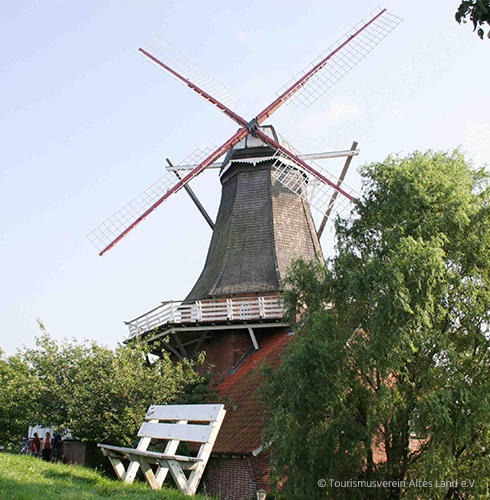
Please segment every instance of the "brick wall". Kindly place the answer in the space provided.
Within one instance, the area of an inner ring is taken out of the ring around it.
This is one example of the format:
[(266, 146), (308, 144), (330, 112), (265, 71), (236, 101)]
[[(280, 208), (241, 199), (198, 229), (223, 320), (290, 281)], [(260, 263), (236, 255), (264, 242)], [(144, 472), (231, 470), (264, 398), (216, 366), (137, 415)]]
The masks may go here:
[(212, 332), (212, 339), (206, 340), (201, 349), (206, 352), (206, 359), (205, 364), (199, 370), (206, 371), (210, 366), (213, 373), (212, 386), (215, 386), (222, 381), (227, 372), (235, 366), (252, 345), (251, 337), (246, 329), (233, 332), (227, 331), (223, 333), (218, 331)]
[(230, 457), (212, 456), (208, 462), (202, 484), (203, 489), (209, 494), (217, 497), (223, 500), (243, 500), (256, 499), (256, 492), (260, 489), (271, 491), (269, 460), (269, 454), (261, 454), (256, 457), (251, 455)]
[(253, 470), (251, 466), (249, 458), (237, 457), (238, 458), (211, 457), (207, 465), (203, 485), (207, 493), (223, 500), (247, 500), (256, 498), (256, 492), (258, 488), (254, 478)]
[(267, 491), (271, 491), (272, 485), (270, 475), (270, 458), (269, 453), (262, 453), (255, 457), (250, 457), (249, 459), (252, 469), (257, 489), (263, 489)]

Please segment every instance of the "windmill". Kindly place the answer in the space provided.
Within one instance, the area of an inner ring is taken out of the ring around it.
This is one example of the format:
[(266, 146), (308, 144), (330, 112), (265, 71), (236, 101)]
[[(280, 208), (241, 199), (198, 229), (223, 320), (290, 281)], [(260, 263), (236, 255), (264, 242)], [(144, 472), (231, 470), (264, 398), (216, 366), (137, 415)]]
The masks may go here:
[[(265, 122), (285, 103), (309, 106), (340, 80), (387, 36), (402, 20), (382, 9), (377, 9), (339, 40), (280, 91), (277, 98), (251, 120), (244, 119), (231, 109), (228, 98), (230, 93), (207, 74), (200, 71), (184, 56), (161, 39), (154, 39), (147, 48), (138, 50), (142, 55), (215, 106), (238, 125), (238, 131), (220, 146), (180, 165), (175, 165), (170, 161), (165, 175), (131, 202), (88, 235), (103, 256), (171, 196), (185, 188), (214, 231), (205, 265), (200, 277), (184, 301), (168, 301), (128, 324), (132, 336), (160, 329), (158, 337), (176, 332), (175, 341), (165, 346), (178, 357), (189, 355), (185, 346), (194, 343), (193, 353), (197, 351), (211, 325), (225, 329), (231, 322), (248, 330), (255, 349), (259, 346), (252, 330), (270, 322), (282, 327), (283, 311), (280, 298), (285, 271), (293, 259), (301, 257), (310, 260), (322, 257), (319, 239), (329, 217), (349, 205), (355, 194), (342, 183), (352, 155), (358, 154), (356, 142), (349, 151), (328, 153), (319, 157), (347, 156), (347, 161), (340, 178), (336, 179), (314, 162), (311, 155), (302, 155)], [(222, 195), (216, 222), (212, 221), (190, 188), (189, 183), (207, 169), (220, 168)], [(316, 231), (310, 211), (310, 205), (322, 214), (321, 226)]]
[[(306, 260), (323, 259), (319, 238), (332, 214), (349, 205), (355, 194), (342, 183), (350, 161), (358, 152), (355, 141), (349, 151), (302, 155), (271, 126), (264, 123), (282, 104), (310, 105), (343, 77), (397, 26), (402, 20), (379, 8), (339, 40), (281, 91), (273, 102), (248, 122), (231, 109), (229, 91), (162, 40), (156, 39), (141, 54), (211, 103), (238, 125), (238, 131), (220, 146), (204, 153), (198, 152), (177, 166), (170, 161), (165, 175), (88, 236), (103, 256), (167, 199), (182, 189), (187, 191), (213, 231), (205, 265), (197, 281), (183, 301), (168, 301), (127, 323), (131, 337), (143, 337), (158, 356), (164, 348), (176, 359), (191, 357), (201, 350), (206, 350), (206, 361), (213, 366), (213, 381), (229, 410), (220, 432), (207, 468), (206, 488), (209, 493), (231, 499), (248, 497), (269, 486), (267, 453), (262, 453), (263, 409), (254, 396), (259, 382), (252, 372), (264, 359), (276, 366), (283, 350), (291, 338), (281, 299), (286, 271), (292, 260), (301, 257)], [(210, 218), (189, 186), (190, 182), (207, 169), (218, 168), (222, 191), (219, 209), (215, 222)], [(336, 179), (315, 163), (315, 158), (348, 157), (340, 177)], [(317, 209), (321, 216), (319, 227), (315, 228), (310, 207)], [(157, 342), (164, 337), (167, 342)]]

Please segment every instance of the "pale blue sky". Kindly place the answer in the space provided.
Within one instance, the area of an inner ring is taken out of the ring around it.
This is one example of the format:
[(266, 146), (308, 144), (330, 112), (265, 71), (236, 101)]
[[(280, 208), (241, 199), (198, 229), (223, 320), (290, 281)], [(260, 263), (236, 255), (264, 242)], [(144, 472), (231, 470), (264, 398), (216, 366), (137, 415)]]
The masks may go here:
[[(36, 317), (40, 317), (55, 337), (91, 338), (113, 346), (128, 333), (123, 323), (167, 300), (184, 298), (201, 272), (211, 232), (183, 191), (164, 205), (103, 258), (84, 236), (161, 176), (167, 155), (178, 162), (197, 148), (224, 142), (237, 128), (233, 122), (138, 55), (136, 49), (158, 33), (239, 94), (236, 110), (249, 119), (272, 100), (277, 90), (379, 3), (374, 1), (165, 1), (45, 1), (29, 2), (0, 0), (1, 75), (0, 80), (0, 255), (2, 284), (0, 299), (1, 348), (11, 353), (23, 344), (31, 345), (38, 332)], [(353, 71), (308, 110), (290, 106), (277, 112), (270, 122), (302, 152), (346, 149), (357, 139), (362, 155), (353, 161), (347, 183), (359, 189), (357, 166), (385, 158), (389, 153), (462, 146), (478, 165), (490, 160), (489, 41), (480, 41), (468, 26), (458, 26), (453, 17), (459, 0), (397, 2), (393, 0), (382, 4), (405, 21)], [(207, 172), (192, 184), (213, 215), (219, 201), (219, 183), (215, 172)], [(323, 161), (324, 167), (338, 174), (343, 161)], [(327, 253), (331, 251), (331, 233), (326, 231), (322, 242)]]

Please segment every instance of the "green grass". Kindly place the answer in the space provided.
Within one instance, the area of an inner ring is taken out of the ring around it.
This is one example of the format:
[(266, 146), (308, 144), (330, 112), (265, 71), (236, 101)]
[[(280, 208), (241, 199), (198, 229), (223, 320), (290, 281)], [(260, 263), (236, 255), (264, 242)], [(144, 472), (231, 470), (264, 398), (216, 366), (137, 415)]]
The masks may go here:
[[(27, 500), (60, 499), (64, 500), (81, 499), (105, 499), (109, 498), (143, 500), (182, 500), (190, 497), (182, 495), (178, 491), (164, 488), (159, 491), (151, 490), (149, 486), (141, 482), (129, 485), (108, 478), (96, 470), (77, 465), (69, 465), (48, 463), (33, 457), (0, 453), (0, 499)], [(204, 500), (209, 497), (196, 495), (195, 500)]]

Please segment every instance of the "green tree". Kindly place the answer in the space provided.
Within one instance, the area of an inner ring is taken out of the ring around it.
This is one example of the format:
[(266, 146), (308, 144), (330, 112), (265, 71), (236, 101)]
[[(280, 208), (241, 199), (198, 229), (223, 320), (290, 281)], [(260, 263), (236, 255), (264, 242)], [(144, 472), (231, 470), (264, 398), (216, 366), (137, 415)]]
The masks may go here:
[[(267, 371), (262, 396), (270, 411), (265, 440), (272, 443), (272, 463), (276, 479), (283, 482), (282, 495), (289, 498), (401, 498), (481, 498), (490, 495), (490, 339), (490, 214), (488, 176), (483, 170), (473, 170), (459, 151), (450, 154), (430, 152), (390, 158), (363, 168), (363, 194), (349, 220), (337, 220), (337, 253), (325, 266), (299, 261), (293, 265), (289, 280), (291, 290), (285, 294), (291, 322), (295, 325), (296, 337), (277, 372)], [(329, 481), (392, 481), (390, 485), (379, 488), (360, 488), (351, 482), (337, 488)], [(432, 481), (432, 488), (417, 487), (409, 483), (418, 479)], [(459, 480), (459, 484), (435, 488), (435, 481)], [(321, 477), (328, 482), (324, 489), (316, 485)]]
[(36, 347), (22, 350), (15, 356), (0, 360), (0, 378), (3, 383), (0, 392), (0, 419), (5, 437), (18, 442), (21, 436), (25, 434), (29, 424), (49, 425), (70, 430), (74, 436), (85, 441), (109, 441), (113, 444), (130, 445), (136, 438), (136, 434), (150, 404), (191, 403), (202, 402), (207, 393), (207, 377), (198, 375), (195, 363), (187, 360), (177, 363), (172, 362), (166, 353), (150, 364), (147, 360), (147, 347), (143, 344), (133, 343), (129, 346), (119, 345), (113, 350), (94, 342), (65, 341), (61, 343), (53, 340), (41, 325), (44, 334), (36, 340)]
[[(461, 22), (466, 23), (468, 18), (473, 24), (475, 32), (476, 30), (478, 35), (482, 40), (484, 37), (484, 32), (483, 25), (490, 25), (490, 0), (464, 0), (460, 5), (455, 15), (456, 21), (461, 24)], [(487, 32), (487, 37), (490, 38), (490, 31)]]
[(10, 448), (20, 445), (21, 438), (27, 436), (28, 426), (38, 420), (37, 409), (37, 403), (40, 392), (40, 385), (35, 375), (34, 370), (15, 356), (7, 357), (0, 351), (0, 443)]

